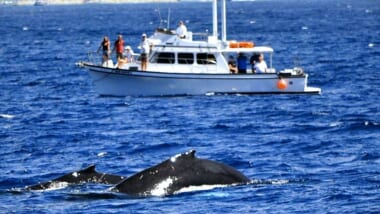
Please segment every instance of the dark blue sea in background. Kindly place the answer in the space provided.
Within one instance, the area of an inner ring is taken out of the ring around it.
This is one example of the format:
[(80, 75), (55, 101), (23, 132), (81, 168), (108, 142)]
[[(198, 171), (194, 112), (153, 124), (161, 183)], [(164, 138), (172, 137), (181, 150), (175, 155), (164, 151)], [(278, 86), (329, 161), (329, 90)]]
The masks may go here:
[[(160, 24), (159, 11), (165, 20), (170, 7), (171, 27), (181, 19), (186, 21), (188, 29), (194, 32), (211, 31), (211, 3), (138, 4), (24, 7), (0, 6), (0, 213), (310, 213), (380, 213), (380, 0), (278, 1), (228, 2), (228, 38), (243, 41), (252, 40), (259, 45), (270, 45), (275, 49), (274, 64), (277, 70), (301, 65), (309, 74), (309, 85), (323, 88), (321, 95), (207, 96), (169, 97), (100, 97), (93, 89), (90, 76), (83, 70), (75, 66), (75, 62), (86, 59), (87, 52), (96, 50), (103, 36), (108, 34), (113, 42), (118, 33), (122, 33), (127, 43), (136, 49), (141, 33), (151, 34)], [(196, 149), (198, 157), (220, 161), (236, 168), (258, 182), (244, 186), (220, 188), (165, 197), (131, 198), (107, 191), (108, 185), (81, 185), (52, 191), (36, 192), (19, 191), (25, 186), (48, 180), (95, 163), (99, 171), (128, 176), (189, 149)]]

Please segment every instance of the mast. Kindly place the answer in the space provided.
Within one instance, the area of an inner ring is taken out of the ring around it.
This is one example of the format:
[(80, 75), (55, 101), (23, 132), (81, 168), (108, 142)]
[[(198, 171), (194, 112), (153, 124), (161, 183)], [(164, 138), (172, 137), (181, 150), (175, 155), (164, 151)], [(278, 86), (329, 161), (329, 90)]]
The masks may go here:
[(222, 20), (222, 30), (221, 39), (223, 42), (227, 41), (226, 23), (226, 0), (222, 0), (221, 12)]
[(213, 0), (213, 36), (216, 38), (218, 38), (218, 25), (217, 10), (217, 0)]

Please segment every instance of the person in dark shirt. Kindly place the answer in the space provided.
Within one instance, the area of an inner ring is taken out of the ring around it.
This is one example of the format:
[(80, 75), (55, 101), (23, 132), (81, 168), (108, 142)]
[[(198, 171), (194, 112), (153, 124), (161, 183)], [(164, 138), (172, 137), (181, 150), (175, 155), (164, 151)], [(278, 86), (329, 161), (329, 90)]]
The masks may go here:
[(109, 60), (111, 51), (110, 45), (110, 41), (108, 37), (106, 36), (104, 36), (103, 40), (100, 45), (97, 51), (98, 53), (101, 49), (102, 51), (102, 61), (103, 59), (102, 63), (107, 62)]
[(240, 74), (244, 74), (247, 73), (247, 62), (248, 60), (247, 55), (246, 57), (244, 53), (239, 53), (237, 60), (238, 73)]
[(251, 66), (252, 70), (252, 73), (256, 73), (255, 69), (254, 67), (257, 62), (258, 62), (259, 58), (259, 54), (255, 53), (251, 56), (250, 61)]

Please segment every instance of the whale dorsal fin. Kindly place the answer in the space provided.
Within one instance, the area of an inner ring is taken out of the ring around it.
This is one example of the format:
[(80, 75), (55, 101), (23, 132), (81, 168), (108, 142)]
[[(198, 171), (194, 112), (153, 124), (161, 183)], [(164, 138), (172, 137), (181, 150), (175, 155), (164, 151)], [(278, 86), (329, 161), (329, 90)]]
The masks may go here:
[(196, 151), (195, 150), (191, 150), (187, 152), (180, 155), (180, 157), (187, 158), (195, 158), (195, 155)]
[(196, 150), (191, 150), (188, 152), (184, 154), (188, 154), (187, 155), (194, 158), (195, 156)]
[(93, 164), (88, 167), (84, 169), (79, 171), (79, 172), (86, 173), (95, 173), (96, 172), (95, 168), (96, 166), (97, 165)]
[(175, 161), (179, 158), (182, 159), (195, 158), (195, 154), (196, 152), (195, 150), (191, 150), (185, 153), (179, 154), (178, 154), (170, 158), (171, 163), (172, 162), (177, 162)]

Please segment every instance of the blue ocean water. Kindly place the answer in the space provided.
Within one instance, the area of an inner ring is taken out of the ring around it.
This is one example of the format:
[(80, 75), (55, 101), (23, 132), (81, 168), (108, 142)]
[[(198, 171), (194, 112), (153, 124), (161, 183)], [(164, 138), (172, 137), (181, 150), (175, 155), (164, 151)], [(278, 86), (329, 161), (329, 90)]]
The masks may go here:
[[(75, 62), (85, 59), (88, 52), (96, 50), (103, 36), (108, 34), (113, 42), (118, 33), (122, 33), (127, 43), (136, 49), (141, 33), (151, 33), (160, 23), (159, 11), (164, 20), (170, 7), (172, 27), (181, 19), (187, 22), (188, 29), (194, 32), (211, 31), (211, 3), (185, 3), (22, 7), (0, 6), (0, 157), (0, 213), (13, 213), (238, 213), (380, 213), (380, 95), (380, 2), (375, 0), (299, 1), (268, 0), (251, 2), (228, 2), (228, 38), (238, 40), (253, 40), (256, 44), (272, 46), (275, 50), (274, 65), (278, 70), (300, 65), (310, 74), (309, 85), (323, 88), (323, 95), (203, 96), (177, 97), (104, 97), (96, 95), (89, 74), (75, 66)], [(220, 188), (165, 197), (131, 198), (107, 191), (108, 185), (83, 185), (51, 191), (37, 192), (14, 191), (26, 186), (50, 179), (95, 163), (99, 171), (128, 176), (189, 149), (196, 149), (198, 157), (220, 161), (234, 167), (257, 182), (246, 186)]]

